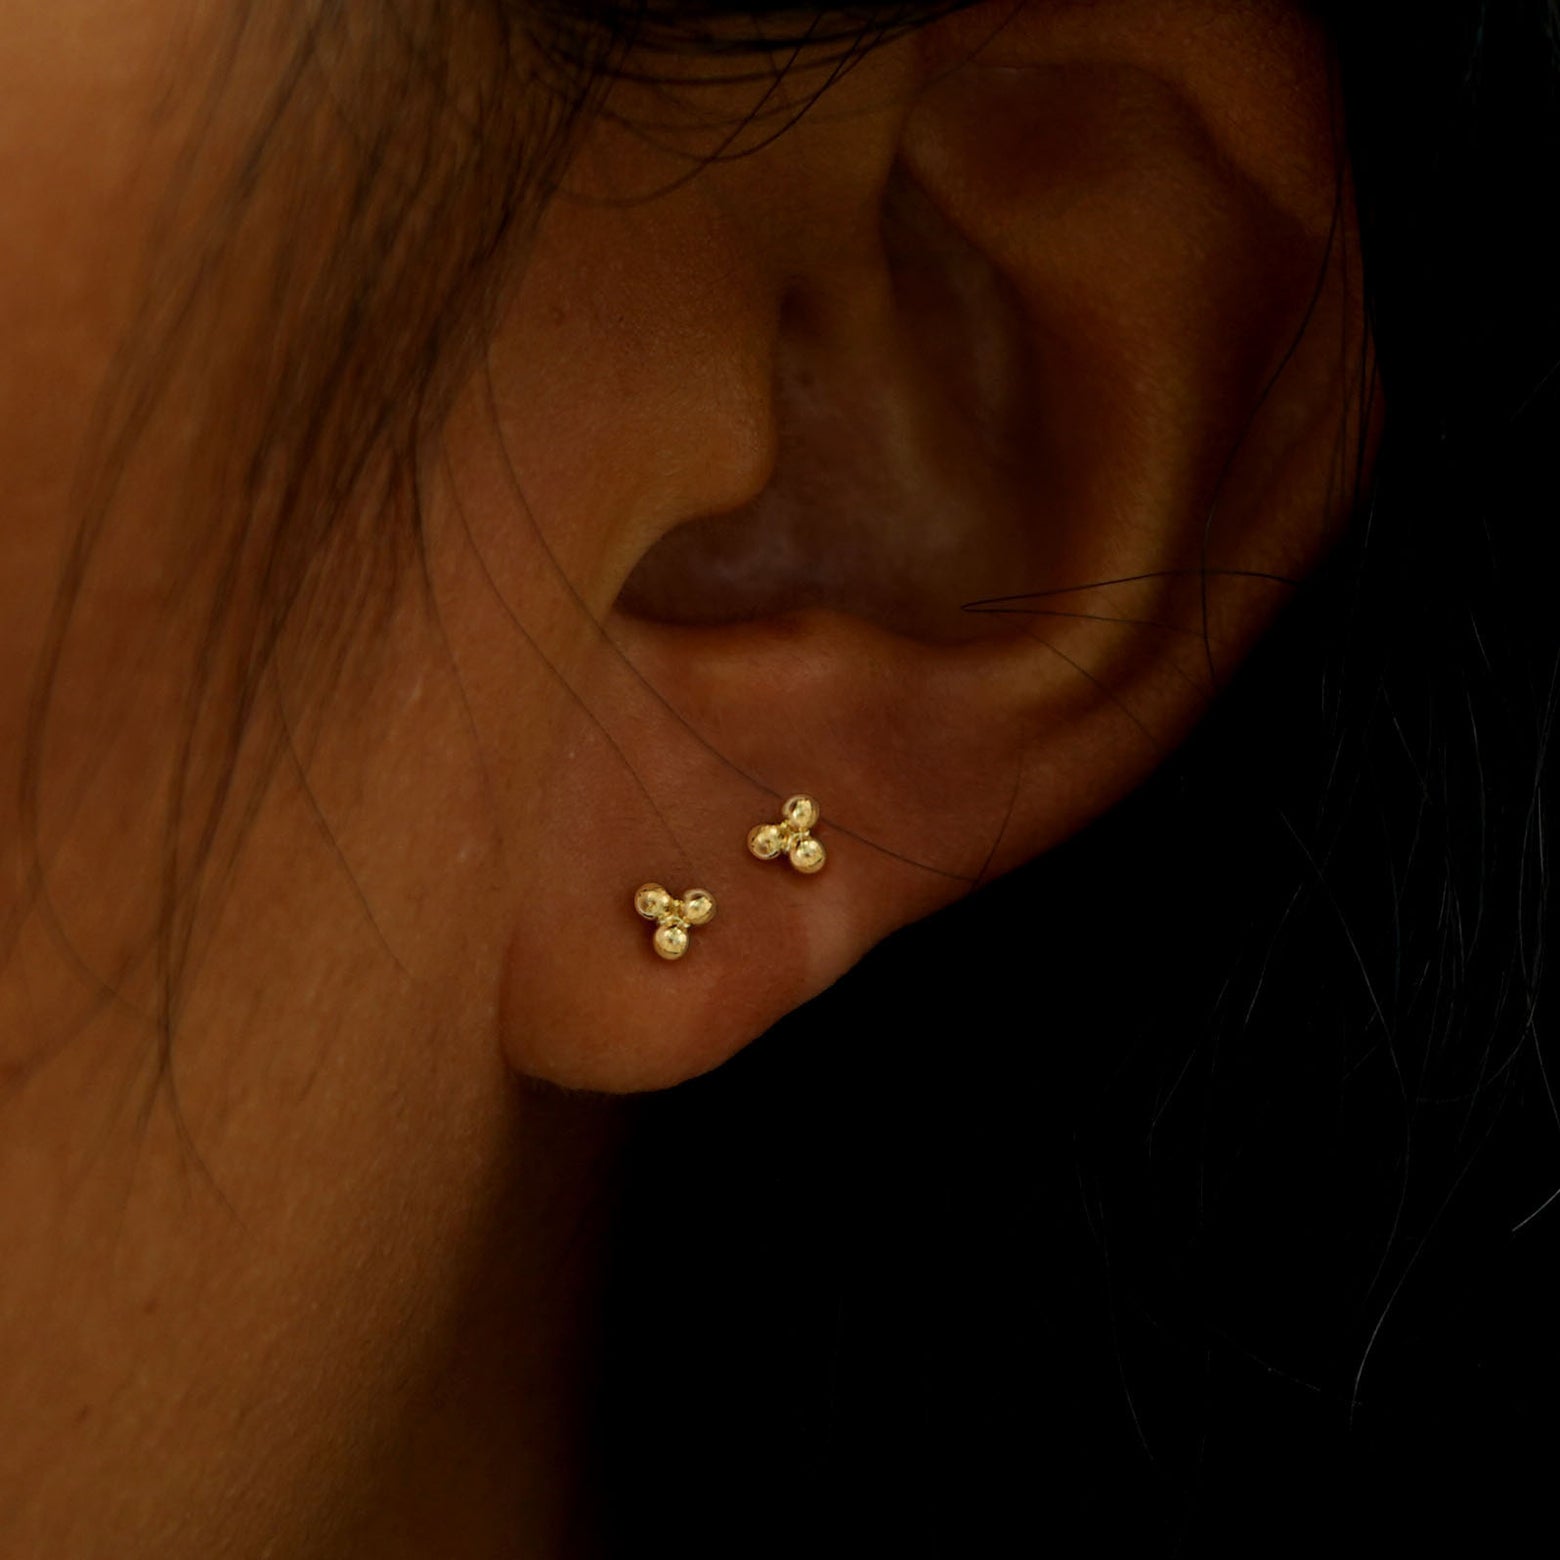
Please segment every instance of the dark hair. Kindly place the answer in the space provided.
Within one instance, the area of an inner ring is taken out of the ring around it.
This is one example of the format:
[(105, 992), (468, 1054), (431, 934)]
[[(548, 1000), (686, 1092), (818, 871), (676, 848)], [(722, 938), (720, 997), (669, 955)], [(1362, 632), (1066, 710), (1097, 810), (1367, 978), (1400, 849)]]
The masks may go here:
[(1560, 15), (1552, 4), (1452, 5), (1399, 14), (1365, 3), (1330, 7), (1387, 422), (1373, 481), (1350, 532), (1189, 743), (1134, 797), (1062, 849), (885, 945), (844, 981), (715, 1075), (638, 1105), (638, 1146), (628, 1170), (607, 1445), (629, 1553), (660, 1540), (683, 1554), (960, 1556), (1047, 1552), (1308, 1553), (1471, 1537), (1485, 1553), (1552, 1525), (1560, 1129), (1545, 1016), (1547, 756), (1560, 672), (1560, 617), (1549, 598), (1560, 380)]

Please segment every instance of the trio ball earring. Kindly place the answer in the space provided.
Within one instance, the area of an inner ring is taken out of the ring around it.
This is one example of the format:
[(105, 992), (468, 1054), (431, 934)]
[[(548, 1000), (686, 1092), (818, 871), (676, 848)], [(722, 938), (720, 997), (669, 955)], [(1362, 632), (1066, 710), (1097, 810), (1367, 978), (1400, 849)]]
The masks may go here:
[(826, 849), (810, 832), (821, 816), (817, 802), (810, 796), (798, 794), (788, 798), (782, 807), (780, 822), (759, 825), (749, 832), (747, 844), (751, 853), (760, 860), (772, 860), (784, 855), (798, 872), (810, 875), (821, 870), (827, 861)]
[(686, 890), (681, 898), (675, 897), (659, 884), (648, 882), (635, 891), (634, 906), (640, 916), (657, 923), (652, 942), (655, 952), (667, 961), (680, 959), (688, 949), (691, 929), (708, 923), (715, 915), (715, 901), (707, 891), (698, 888)]

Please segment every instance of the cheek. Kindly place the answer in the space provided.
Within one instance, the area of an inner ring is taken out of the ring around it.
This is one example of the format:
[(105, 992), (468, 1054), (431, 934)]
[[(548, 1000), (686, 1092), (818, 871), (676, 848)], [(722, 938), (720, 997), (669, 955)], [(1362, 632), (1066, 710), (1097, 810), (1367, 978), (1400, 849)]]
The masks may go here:
[[(365, 618), (333, 681), (322, 685), (317, 647), (303, 635), (280, 645), (264, 718), (275, 728), (280, 760), (273, 762), (269, 786), (294, 796), (288, 839), (257, 840), (283, 878), (310, 874), (336, 923), (385, 956), (391, 976), (414, 981), (450, 1019), (467, 1026), (493, 1005), (495, 959), (509, 889), (503, 857), (503, 820), (498, 808), (480, 685), (472, 680), (459, 629), (450, 624), (464, 604), (447, 594), (431, 604), (410, 580), (402, 582), (391, 608)], [(464, 605), (473, 628), (484, 622), (479, 603), (467, 596)]]

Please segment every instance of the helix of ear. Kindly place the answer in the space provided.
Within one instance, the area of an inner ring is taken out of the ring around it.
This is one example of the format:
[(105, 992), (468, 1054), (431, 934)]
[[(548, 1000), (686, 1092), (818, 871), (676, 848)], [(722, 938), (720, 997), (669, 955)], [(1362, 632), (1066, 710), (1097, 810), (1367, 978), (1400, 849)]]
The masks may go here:
[(708, 923), (715, 915), (715, 901), (707, 891), (698, 888), (686, 890), (681, 898), (675, 897), (659, 884), (648, 882), (635, 891), (634, 906), (639, 916), (657, 923), (652, 942), (657, 955), (668, 961), (680, 959), (688, 951), (691, 929)]
[(818, 823), (821, 815), (817, 802), (808, 795), (793, 795), (782, 806), (780, 822), (758, 825), (748, 833), (748, 848), (756, 858), (767, 861), (785, 855), (796, 870), (809, 875), (821, 871), (827, 859), (825, 848), (810, 832)]

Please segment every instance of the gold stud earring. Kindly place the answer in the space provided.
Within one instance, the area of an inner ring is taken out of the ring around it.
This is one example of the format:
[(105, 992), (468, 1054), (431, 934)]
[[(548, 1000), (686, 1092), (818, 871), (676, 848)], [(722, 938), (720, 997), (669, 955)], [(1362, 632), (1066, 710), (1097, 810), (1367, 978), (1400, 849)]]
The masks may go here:
[(647, 882), (634, 893), (634, 906), (640, 916), (658, 923), (652, 941), (656, 953), (666, 960), (680, 959), (688, 949), (690, 928), (706, 924), (714, 917), (716, 906), (712, 896), (703, 889), (687, 889), (679, 900), (659, 884)]
[(809, 833), (820, 819), (819, 807), (814, 799), (805, 795), (793, 795), (781, 807), (781, 822), (757, 826), (748, 833), (748, 849), (759, 860), (772, 860), (784, 853), (797, 871), (810, 875), (822, 869), (827, 859), (825, 847)]

